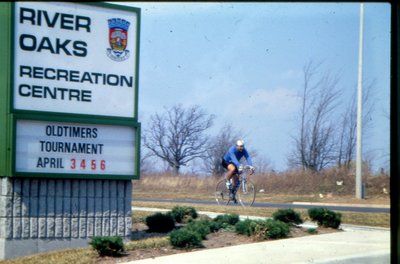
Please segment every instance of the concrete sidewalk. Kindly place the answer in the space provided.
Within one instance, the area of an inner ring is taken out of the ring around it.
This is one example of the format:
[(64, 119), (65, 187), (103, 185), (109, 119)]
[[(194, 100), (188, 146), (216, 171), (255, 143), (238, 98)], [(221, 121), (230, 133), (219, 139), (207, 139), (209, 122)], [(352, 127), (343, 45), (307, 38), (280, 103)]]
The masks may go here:
[[(128, 262), (124, 264), (179, 264), (183, 263), (204, 264), (258, 264), (315, 263), (356, 264), (390, 264), (390, 229), (385, 228), (348, 225), (342, 224), (341, 228), (344, 232), (277, 240), (213, 249), (185, 253)], [(157, 211), (170, 211), (167, 209), (161, 209), (133, 207), (132, 210)], [(222, 213), (204, 212), (197, 212), (213, 218)], [(241, 220), (248, 219), (265, 219), (265, 217), (249, 216), (240, 216)], [(317, 227), (310, 223), (306, 223), (303, 227)]]
[(214, 249), (178, 254), (128, 262), (125, 264), (178, 264), (182, 263), (205, 264), (273, 264), (294, 263), (298, 264), (303, 263), (338, 263), (343, 264), (347, 263), (356, 264), (383, 264), (390, 263), (390, 231), (387, 229), (368, 229), (352, 227), (343, 232), (295, 238), (264, 242)]

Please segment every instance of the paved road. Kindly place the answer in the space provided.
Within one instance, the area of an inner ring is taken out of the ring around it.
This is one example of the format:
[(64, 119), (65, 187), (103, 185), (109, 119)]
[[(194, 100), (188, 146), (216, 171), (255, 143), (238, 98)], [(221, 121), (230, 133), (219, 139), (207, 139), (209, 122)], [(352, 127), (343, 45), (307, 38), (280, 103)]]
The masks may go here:
[[(382, 206), (383, 207), (370, 207), (355, 205), (344, 206), (334, 205), (317, 204), (309, 203), (254, 203), (252, 207), (259, 207), (282, 208), (290, 208), (294, 209), (299, 208), (307, 209), (312, 208), (318, 208), (323, 207), (330, 210), (337, 211), (364, 212), (362, 213), (390, 213), (390, 208)], [(217, 204), (211, 201), (191, 200), (174, 200), (152, 199), (137, 199), (133, 199), (133, 203), (135, 206), (135, 201), (153, 202), (157, 202), (162, 203), (162, 202), (175, 203), (181, 203), (204, 204)], [(241, 206), (239, 205), (231, 205), (234, 206)]]

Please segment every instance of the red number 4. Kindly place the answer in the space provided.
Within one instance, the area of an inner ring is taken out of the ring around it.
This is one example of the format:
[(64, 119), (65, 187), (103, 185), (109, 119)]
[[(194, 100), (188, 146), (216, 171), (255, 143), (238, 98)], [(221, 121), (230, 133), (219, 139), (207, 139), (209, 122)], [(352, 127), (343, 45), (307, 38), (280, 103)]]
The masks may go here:
[(84, 159), (80, 162), (80, 168), (84, 170), (85, 170), (86, 166), (86, 163)]

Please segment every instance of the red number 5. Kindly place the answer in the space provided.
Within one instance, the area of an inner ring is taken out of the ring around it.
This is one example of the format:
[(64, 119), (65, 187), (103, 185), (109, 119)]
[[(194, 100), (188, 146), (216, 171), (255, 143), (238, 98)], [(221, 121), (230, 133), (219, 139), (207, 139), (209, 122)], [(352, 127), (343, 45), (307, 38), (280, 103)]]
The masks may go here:
[(92, 170), (96, 170), (96, 160), (91, 160), (91, 168)]

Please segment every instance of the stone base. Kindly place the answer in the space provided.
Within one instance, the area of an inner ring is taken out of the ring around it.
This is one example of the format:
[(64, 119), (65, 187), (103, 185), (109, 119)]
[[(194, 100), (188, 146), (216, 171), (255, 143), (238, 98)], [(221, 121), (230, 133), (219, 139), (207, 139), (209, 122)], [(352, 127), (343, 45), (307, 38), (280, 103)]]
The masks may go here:
[(8, 259), (17, 257), (30, 255), (45, 252), (65, 249), (72, 248), (83, 248), (89, 246), (90, 239), (20, 239), (16, 240), (0, 239), (0, 259)]
[(48, 251), (88, 246), (88, 241), (95, 236), (119, 236), (123, 238), (130, 238), (132, 227), (131, 209), (132, 195), (132, 184), (130, 180), (92, 180), (78, 179), (14, 178), (0, 177), (0, 260)]

